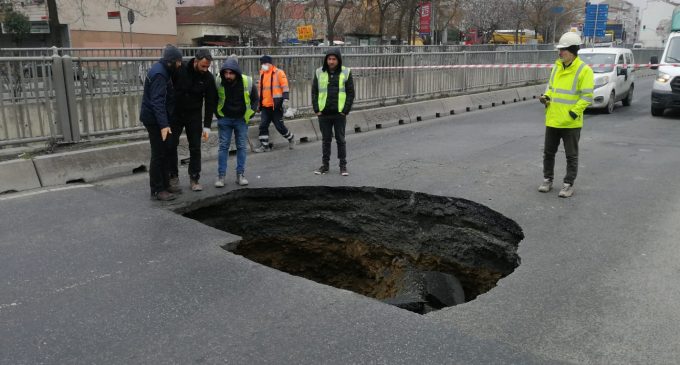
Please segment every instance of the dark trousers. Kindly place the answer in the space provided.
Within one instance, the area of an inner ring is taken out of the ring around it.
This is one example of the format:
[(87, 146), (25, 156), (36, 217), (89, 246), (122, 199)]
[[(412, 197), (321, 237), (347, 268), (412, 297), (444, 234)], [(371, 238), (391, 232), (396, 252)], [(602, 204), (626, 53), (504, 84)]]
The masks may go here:
[(188, 173), (191, 179), (198, 181), (200, 177), (201, 167), (201, 149), (202, 123), (200, 119), (192, 121), (171, 123), (172, 134), (170, 135), (171, 147), (169, 151), (168, 162), (169, 163), (168, 170), (171, 177), (178, 177), (178, 158), (177, 147), (179, 144), (182, 131), (185, 129), (189, 147), (190, 160), (188, 168)]
[(285, 138), (290, 138), (290, 134), (287, 128), (284, 123), (283, 114), (283, 110), (281, 109), (276, 110), (276, 109), (267, 107), (263, 107), (261, 110), (261, 119), (259, 127), (259, 139), (264, 142), (268, 142), (269, 130), (270, 123), (274, 122), (273, 123), (277, 131)]
[(555, 155), (561, 140), (563, 140), (567, 164), (566, 174), (563, 181), (573, 185), (577, 175), (578, 169), (578, 159), (579, 149), (578, 145), (580, 137), (581, 128), (560, 128), (546, 127), (544, 148), (543, 169), (544, 178), (553, 180), (554, 174)]
[(322, 163), (328, 167), (331, 154), (331, 144), (334, 132), (337, 145), (339, 164), (340, 167), (346, 167), (347, 163), (346, 158), (346, 145), (345, 138), (346, 116), (339, 114), (334, 114), (330, 115), (323, 115), (319, 116), (319, 124), (322, 135)]
[(148, 132), (151, 149), (151, 156), (149, 169), (150, 187), (152, 194), (158, 193), (167, 189), (169, 185), (169, 173), (167, 168), (168, 164), (168, 153), (171, 148), (170, 138), (167, 138), (165, 142), (162, 139), (159, 125), (145, 125)]

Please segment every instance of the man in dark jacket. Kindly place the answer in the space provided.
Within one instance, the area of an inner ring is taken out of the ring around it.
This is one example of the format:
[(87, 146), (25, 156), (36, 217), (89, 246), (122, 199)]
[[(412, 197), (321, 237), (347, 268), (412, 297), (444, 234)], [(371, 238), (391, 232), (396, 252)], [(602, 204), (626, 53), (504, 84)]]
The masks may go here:
[(195, 57), (182, 65), (175, 78), (175, 96), (177, 103), (175, 110), (175, 121), (170, 124), (172, 144), (169, 157), (170, 167), (170, 185), (179, 189), (177, 149), (182, 131), (185, 128), (189, 147), (190, 159), (188, 169), (191, 191), (201, 191), (203, 186), (199, 183), (201, 168), (201, 136), (207, 141), (217, 100), (217, 93), (214, 78), (208, 70), (213, 60), (212, 56), (208, 50), (202, 49), (197, 51)]
[(175, 46), (167, 45), (163, 52), (162, 58), (150, 68), (145, 79), (143, 96), (140, 113), (140, 120), (147, 129), (151, 148), (151, 157), (149, 171), (151, 194), (151, 198), (163, 201), (176, 199), (174, 193), (180, 192), (169, 185), (168, 156), (170, 147), (171, 123), (174, 117), (175, 99), (172, 77), (181, 66), (182, 54)]
[(247, 152), (248, 124), (258, 105), (259, 98), (256, 86), (251, 76), (243, 75), (236, 57), (230, 56), (220, 68), (220, 75), (216, 78), (218, 101), (216, 109), (219, 141), (218, 154), (218, 176), (214, 186), (221, 188), (225, 186), (225, 179), (229, 149), (232, 133), (234, 134), (237, 151), (236, 156), (237, 160), (236, 169), (236, 184), (243, 186), (248, 185), (248, 181), (245, 177), (245, 169)]
[(337, 145), (340, 173), (343, 177), (349, 175), (347, 168), (345, 135), (346, 117), (350, 112), (355, 95), (353, 81), (350, 69), (342, 65), (341, 53), (337, 47), (326, 52), (323, 66), (317, 69), (312, 86), (312, 102), (314, 111), (318, 117), (322, 138), (322, 166), (313, 172), (318, 175), (325, 174), (329, 171), (332, 138), (334, 130)]

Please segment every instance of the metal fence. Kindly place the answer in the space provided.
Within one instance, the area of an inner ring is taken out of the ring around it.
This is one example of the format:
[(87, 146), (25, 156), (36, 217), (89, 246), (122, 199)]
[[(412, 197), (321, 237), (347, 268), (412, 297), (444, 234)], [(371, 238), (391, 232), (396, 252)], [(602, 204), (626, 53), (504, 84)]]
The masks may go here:
[[(72, 57), (67, 55), (46, 57), (0, 57), (0, 147), (46, 141), (55, 142), (77, 142), (116, 134), (137, 132), (143, 129), (138, 120), (144, 79), (149, 68), (158, 60), (158, 56), (134, 57)], [(406, 101), (419, 97), (435, 97), (524, 85), (544, 81), (551, 70), (544, 68), (512, 68), (508, 69), (412, 68), (416, 66), (551, 63), (557, 58), (555, 50), (506, 50), (506, 51), (394, 53), (374, 54), (344, 54), (343, 63), (352, 68), (356, 92), (355, 104), (359, 107), (373, 105), (393, 104), (395, 100)], [(274, 63), (287, 72), (291, 90), (291, 106), (302, 113), (311, 111), (311, 88), (315, 69), (321, 66), (323, 59), (320, 55), (298, 55), (276, 55)], [(239, 56), (240, 66), (245, 74), (258, 76), (259, 57), (255, 55)], [(636, 60), (658, 55), (660, 51), (636, 50)], [(210, 70), (215, 74), (227, 56), (216, 56)]]

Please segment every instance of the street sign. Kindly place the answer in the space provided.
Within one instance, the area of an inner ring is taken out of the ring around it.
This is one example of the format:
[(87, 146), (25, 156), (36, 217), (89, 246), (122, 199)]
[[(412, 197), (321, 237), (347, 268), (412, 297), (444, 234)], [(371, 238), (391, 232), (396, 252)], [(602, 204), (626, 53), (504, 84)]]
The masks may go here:
[(583, 36), (588, 37), (604, 37), (607, 23), (609, 6), (608, 4), (594, 4), (586, 3), (586, 10), (583, 31)]
[(314, 36), (313, 31), (313, 26), (311, 25), (304, 25), (302, 26), (298, 26), (297, 29), (297, 39), (300, 41), (307, 41), (312, 40)]
[(135, 15), (133, 10), (131, 9), (129, 9), (127, 14), (127, 18), (129, 22), (130, 26), (131, 25), (134, 23), (135, 19)]
[(120, 11), (108, 11), (107, 13), (108, 19), (120, 19)]

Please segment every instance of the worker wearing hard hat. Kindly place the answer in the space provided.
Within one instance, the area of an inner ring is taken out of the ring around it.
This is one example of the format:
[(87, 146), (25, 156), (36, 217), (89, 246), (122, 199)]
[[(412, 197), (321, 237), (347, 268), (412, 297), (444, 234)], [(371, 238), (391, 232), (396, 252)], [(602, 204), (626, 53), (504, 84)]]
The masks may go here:
[(555, 155), (561, 140), (564, 144), (567, 166), (562, 188), (559, 193), (559, 197), (567, 198), (572, 196), (574, 191), (574, 182), (576, 178), (578, 169), (579, 143), (581, 129), (583, 125), (583, 115), (585, 108), (593, 102), (594, 77), (592, 69), (578, 58), (578, 51), (582, 43), (579, 34), (572, 32), (566, 32), (560, 39), (556, 47), (559, 51), (559, 57), (552, 69), (546, 92), (540, 97), (540, 101), (546, 106), (546, 126), (543, 165), (544, 180), (537, 190), (546, 193), (552, 189), (554, 174)]

